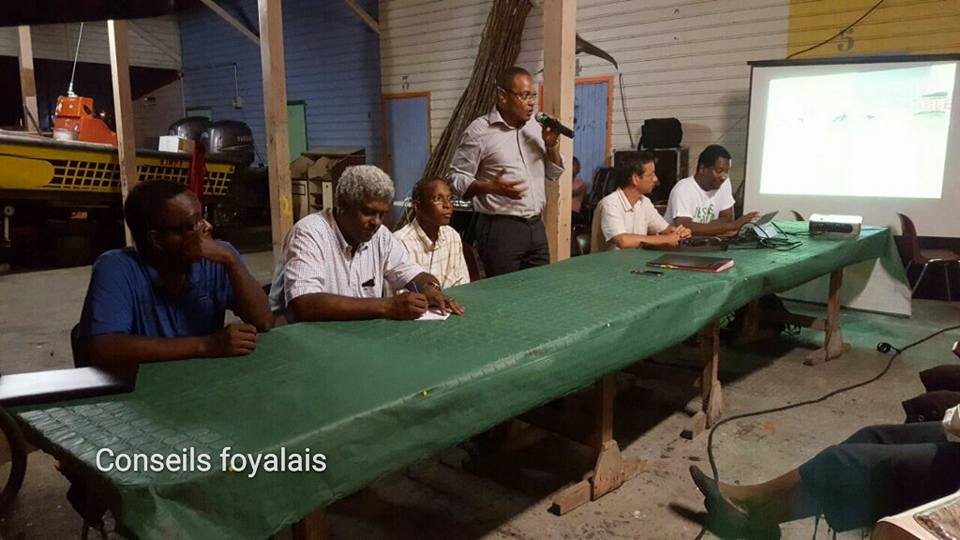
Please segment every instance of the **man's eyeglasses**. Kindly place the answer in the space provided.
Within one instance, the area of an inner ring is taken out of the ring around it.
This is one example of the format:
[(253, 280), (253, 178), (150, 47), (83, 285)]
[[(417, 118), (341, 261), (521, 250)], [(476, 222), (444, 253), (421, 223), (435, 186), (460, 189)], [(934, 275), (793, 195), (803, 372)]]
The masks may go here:
[(538, 95), (536, 92), (526, 93), (521, 94), (505, 88), (501, 87), (499, 88), (513, 95), (523, 102), (536, 102)]
[(438, 195), (427, 200), (432, 204), (438, 206), (447, 206), (452, 205), (452, 198), (448, 196), (446, 197)]

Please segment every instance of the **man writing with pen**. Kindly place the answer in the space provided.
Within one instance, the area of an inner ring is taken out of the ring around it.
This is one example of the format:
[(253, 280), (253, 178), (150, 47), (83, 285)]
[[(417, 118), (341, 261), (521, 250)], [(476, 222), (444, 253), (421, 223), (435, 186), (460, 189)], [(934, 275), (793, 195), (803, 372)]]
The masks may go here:
[[(296, 223), (284, 242), (283, 253), (276, 268), (270, 295), (271, 310), (284, 315), (289, 322), (374, 319), (383, 318), (402, 320), (417, 319), (429, 309), (445, 313), (463, 314), (463, 308), (454, 300), (445, 295), (438, 279), (410, 261), (402, 244), (381, 224), (394, 197), (394, 186), (389, 176), (377, 167), (363, 165), (348, 168), (338, 182), (336, 190), (336, 208), (309, 215)], [(385, 283), (396, 290), (406, 288), (411, 293), (387, 297), (383, 295)]]

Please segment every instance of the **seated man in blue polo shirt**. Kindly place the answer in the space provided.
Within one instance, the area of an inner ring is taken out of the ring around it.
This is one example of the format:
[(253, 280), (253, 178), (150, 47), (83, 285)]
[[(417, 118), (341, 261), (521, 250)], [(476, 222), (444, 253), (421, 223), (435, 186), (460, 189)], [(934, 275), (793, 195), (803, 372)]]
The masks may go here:
[[(255, 349), (257, 333), (269, 330), (273, 322), (266, 295), (245, 267), (238, 253), (230, 244), (213, 240), (212, 226), (204, 219), (200, 202), (183, 184), (160, 180), (141, 182), (131, 190), (124, 207), (125, 218), (137, 248), (109, 250), (95, 261), (78, 329), (80, 342), (92, 365), (124, 371), (140, 363), (204, 357), (245, 356)], [(245, 322), (224, 327), (225, 309), (230, 309)]]

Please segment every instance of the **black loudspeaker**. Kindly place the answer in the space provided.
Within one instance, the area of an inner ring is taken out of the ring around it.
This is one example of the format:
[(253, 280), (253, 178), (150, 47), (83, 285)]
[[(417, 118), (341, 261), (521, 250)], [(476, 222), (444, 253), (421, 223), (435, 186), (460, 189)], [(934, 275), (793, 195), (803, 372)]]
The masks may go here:
[[(689, 176), (688, 172), (689, 150), (686, 146), (678, 148), (668, 148), (647, 150), (657, 156), (656, 171), (659, 182), (649, 196), (654, 203), (664, 202), (668, 200), (670, 192), (678, 180)], [(634, 151), (615, 151), (614, 156), (614, 165), (618, 168), (632, 165), (640, 152)]]
[(605, 196), (614, 191), (617, 187), (617, 170), (613, 167), (602, 167), (597, 169), (592, 181), (592, 187), (586, 201), (586, 206), (591, 212), (591, 216), (584, 217), (592, 217), (592, 210)]
[(683, 134), (681, 123), (677, 118), (658, 118), (656, 119), (646, 119), (641, 129), (641, 137), (638, 149), (650, 149), (675, 148), (680, 147)]

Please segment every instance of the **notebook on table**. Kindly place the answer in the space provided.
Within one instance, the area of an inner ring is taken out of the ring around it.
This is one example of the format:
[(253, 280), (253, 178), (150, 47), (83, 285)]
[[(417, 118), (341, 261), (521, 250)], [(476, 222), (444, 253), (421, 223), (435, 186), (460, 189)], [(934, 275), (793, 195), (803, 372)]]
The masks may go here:
[(696, 271), (716, 273), (724, 271), (734, 266), (734, 260), (729, 258), (722, 258), (675, 254), (666, 254), (646, 263), (649, 266), (661, 268), (691, 270)]

